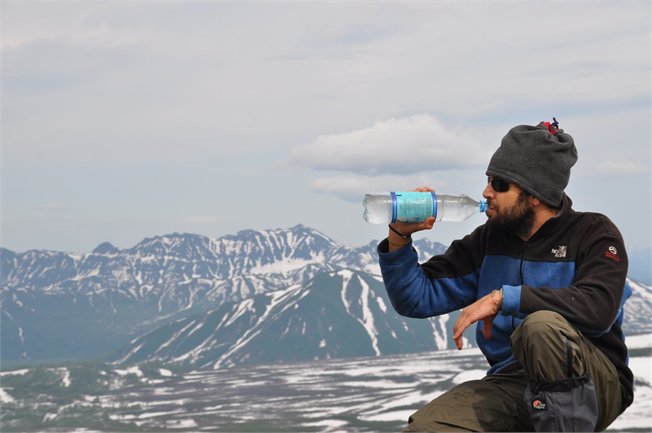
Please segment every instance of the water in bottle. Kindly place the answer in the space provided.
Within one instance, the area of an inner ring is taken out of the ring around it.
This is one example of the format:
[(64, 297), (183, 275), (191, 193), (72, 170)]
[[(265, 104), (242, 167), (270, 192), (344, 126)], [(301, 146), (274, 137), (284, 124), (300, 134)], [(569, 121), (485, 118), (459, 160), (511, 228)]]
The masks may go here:
[(396, 222), (416, 223), (421, 222), (434, 215), (436, 222), (455, 221), (463, 221), (477, 213), (486, 211), (486, 201), (478, 202), (465, 195), (446, 195), (433, 192), (391, 192), (376, 194), (366, 194), (363, 201), (364, 209), (363, 217), (365, 221), (376, 224), (384, 224)]

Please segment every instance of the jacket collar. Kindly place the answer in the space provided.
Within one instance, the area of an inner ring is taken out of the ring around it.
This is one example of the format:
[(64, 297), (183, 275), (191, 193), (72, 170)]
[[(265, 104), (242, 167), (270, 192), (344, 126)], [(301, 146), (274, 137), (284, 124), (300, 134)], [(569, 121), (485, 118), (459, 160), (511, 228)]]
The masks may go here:
[(561, 208), (556, 216), (551, 218), (542, 225), (539, 229), (527, 242), (534, 242), (538, 240), (546, 237), (552, 232), (556, 230), (560, 223), (564, 220), (566, 216), (573, 212), (572, 205), (572, 200), (565, 193), (562, 198), (562, 204)]

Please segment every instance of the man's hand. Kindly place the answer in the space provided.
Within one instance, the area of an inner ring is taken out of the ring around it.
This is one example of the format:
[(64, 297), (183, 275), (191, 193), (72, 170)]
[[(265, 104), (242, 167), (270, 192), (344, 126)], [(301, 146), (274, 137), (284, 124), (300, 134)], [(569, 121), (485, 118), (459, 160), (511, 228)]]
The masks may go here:
[[(410, 237), (413, 233), (424, 230), (431, 230), (435, 222), (435, 217), (428, 217), (425, 221), (418, 223), (406, 223), (400, 222), (392, 223), (391, 226), (397, 231), (403, 235)], [(411, 241), (399, 237), (396, 233), (390, 230), (388, 236), (389, 244), (389, 251), (392, 251), (408, 244)], [(416, 192), (432, 192), (433, 190), (427, 187), (420, 187), (412, 190)]]
[(410, 236), (414, 233), (419, 231), (432, 229), (434, 225), (435, 221), (435, 217), (428, 217), (425, 221), (418, 223), (405, 223), (401, 222), (391, 223), (392, 227), (401, 233), (407, 236)]
[[(463, 346), (462, 336), (464, 331), (472, 324), (483, 319), (483, 333), (485, 338), (490, 339), (492, 334), (492, 321), (499, 311), (500, 305), (496, 303), (492, 294), (492, 292), (481, 298), (466, 308), (463, 309), (453, 328), (453, 337), (456, 343), (457, 348), (461, 350)], [(501, 298), (500, 303), (503, 303)]]

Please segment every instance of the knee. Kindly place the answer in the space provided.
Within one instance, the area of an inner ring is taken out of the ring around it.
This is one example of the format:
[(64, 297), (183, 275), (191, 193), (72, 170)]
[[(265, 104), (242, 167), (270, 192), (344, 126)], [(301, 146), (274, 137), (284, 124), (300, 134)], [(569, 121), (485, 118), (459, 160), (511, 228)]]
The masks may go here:
[(537, 347), (542, 348), (552, 343), (562, 342), (561, 336), (574, 338), (573, 337), (577, 332), (573, 326), (562, 316), (558, 313), (552, 311), (542, 310), (533, 313), (527, 316), (512, 335), (511, 339), (513, 344), (519, 346), (524, 344), (530, 347)]
[(526, 317), (511, 335), (512, 348), (517, 358), (519, 352), (529, 352), (534, 351), (538, 353), (550, 350), (565, 349), (566, 339), (577, 340), (577, 330), (560, 314), (553, 311), (542, 310), (534, 312)]
[(552, 324), (563, 322), (568, 323), (566, 319), (564, 319), (562, 315), (553, 311), (544, 310), (540, 310), (528, 315), (523, 321), (520, 325), (525, 327), (532, 326), (542, 326), (540, 325), (548, 326)]
[(539, 381), (549, 381), (560, 380), (567, 376), (565, 367), (568, 363), (568, 351), (569, 347), (573, 349), (573, 357), (572, 362), (573, 368), (581, 374), (583, 370), (577, 349), (580, 338), (579, 332), (565, 319), (560, 314), (550, 311), (538, 311), (527, 316), (511, 336), (512, 353), (532, 379)]

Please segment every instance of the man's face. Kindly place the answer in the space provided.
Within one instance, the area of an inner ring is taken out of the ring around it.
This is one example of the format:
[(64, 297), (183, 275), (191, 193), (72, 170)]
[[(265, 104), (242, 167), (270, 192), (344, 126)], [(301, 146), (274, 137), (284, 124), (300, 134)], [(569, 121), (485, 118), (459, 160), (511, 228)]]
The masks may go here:
[(488, 208), (486, 212), (490, 225), (496, 228), (516, 235), (524, 239), (528, 238), (534, 223), (534, 210), (532, 205), (528, 199), (528, 195), (524, 190), (514, 183), (509, 183), (505, 191), (505, 183), (497, 182), (493, 182), (497, 180), (490, 177), (487, 186), (483, 192), (483, 196), (488, 202)]

